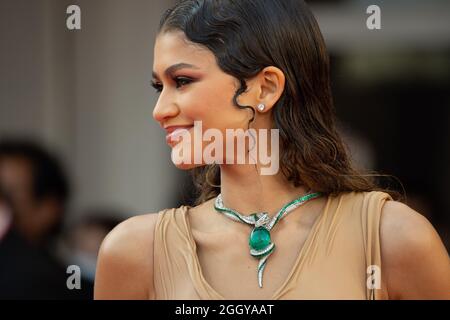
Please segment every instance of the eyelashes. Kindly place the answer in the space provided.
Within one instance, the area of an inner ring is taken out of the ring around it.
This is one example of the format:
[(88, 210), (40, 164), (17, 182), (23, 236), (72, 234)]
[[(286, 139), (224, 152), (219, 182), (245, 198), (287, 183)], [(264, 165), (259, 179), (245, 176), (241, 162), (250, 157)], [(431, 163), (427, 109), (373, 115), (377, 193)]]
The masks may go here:
[[(178, 77), (174, 79), (174, 81), (176, 84), (176, 88), (178, 89), (184, 86), (193, 82), (193, 80), (188, 78), (182, 77)], [(163, 89), (163, 85), (159, 83), (152, 81), (151, 86), (155, 89), (157, 93), (161, 93)]]
[(157, 93), (161, 93), (163, 88), (164, 87), (160, 84), (153, 82), (152, 81), (151, 85), (156, 91)]

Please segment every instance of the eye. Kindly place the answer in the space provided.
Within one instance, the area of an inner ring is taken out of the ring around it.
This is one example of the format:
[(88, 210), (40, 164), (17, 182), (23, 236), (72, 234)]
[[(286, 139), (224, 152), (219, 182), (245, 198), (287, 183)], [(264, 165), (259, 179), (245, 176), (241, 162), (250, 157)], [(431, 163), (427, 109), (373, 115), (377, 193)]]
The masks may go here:
[(163, 87), (162, 85), (155, 82), (152, 82), (151, 84), (152, 86), (157, 92), (158, 93), (162, 92)]
[(182, 77), (177, 77), (179, 78), (175, 78), (174, 81), (176, 82), (177, 86), (177, 88), (179, 88), (192, 82), (192, 80), (188, 78)]
[[(193, 82), (193, 80), (185, 77), (178, 77), (173, 79), (173, 80), (176, 84), (176, 87), (177, 89), (182, 87)], [(161, 93), (163, 89), (163, 85), (159, 83), (153, 81), (151, 84), (154, 89), (159, 93)]]

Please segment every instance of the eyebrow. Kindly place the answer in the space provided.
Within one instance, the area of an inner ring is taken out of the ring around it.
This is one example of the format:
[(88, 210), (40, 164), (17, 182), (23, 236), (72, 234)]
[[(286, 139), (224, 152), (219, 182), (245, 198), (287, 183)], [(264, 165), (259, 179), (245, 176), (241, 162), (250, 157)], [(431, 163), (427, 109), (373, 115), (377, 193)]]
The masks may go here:
[[(187, 68), (192, 69), (200, 69), (200, 68), (194, 65), (186, 63), (180, 63), (176, 64), (171, 66), (172, 67), (167, 68), (165, 72), (163, 73), (168, 77), (169, 77), (175, 72), (178, 70)], [(155, 71), (153, 71), (152, 74), (153, 78), (159, 78)]]

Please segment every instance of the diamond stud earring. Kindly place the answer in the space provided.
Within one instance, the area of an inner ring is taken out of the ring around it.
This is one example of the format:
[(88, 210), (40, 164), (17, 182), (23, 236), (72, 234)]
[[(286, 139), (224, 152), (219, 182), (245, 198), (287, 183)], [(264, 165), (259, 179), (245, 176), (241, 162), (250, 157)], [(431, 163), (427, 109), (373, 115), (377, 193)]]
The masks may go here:
[(262, 112), (265, 110), (266, 106), (263, 104), (259, 104), (257, 107), (258, 110)]

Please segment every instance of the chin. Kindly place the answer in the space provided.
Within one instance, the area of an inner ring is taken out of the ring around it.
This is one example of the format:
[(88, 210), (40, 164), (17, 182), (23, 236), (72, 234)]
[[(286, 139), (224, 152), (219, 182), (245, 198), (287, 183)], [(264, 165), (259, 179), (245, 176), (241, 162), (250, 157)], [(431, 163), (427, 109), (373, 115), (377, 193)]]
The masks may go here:
[(190, 170), (196, 167), (196, 166), (191, 164), (187, 164), (181, 163), (183, 164), (174, 164), (178, 169), (183, 170), (185, 171)]
[(175, 166), (177, 168), (181, 170), (190, 170), (195, 168), (205, 166), (202, 164), (197, 164), (187, 163), (181, 162), (183, 163), (177, 163), (173, 162), (173, 163)]

